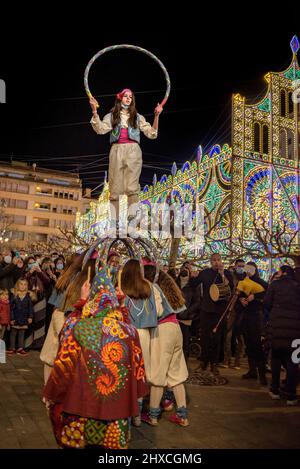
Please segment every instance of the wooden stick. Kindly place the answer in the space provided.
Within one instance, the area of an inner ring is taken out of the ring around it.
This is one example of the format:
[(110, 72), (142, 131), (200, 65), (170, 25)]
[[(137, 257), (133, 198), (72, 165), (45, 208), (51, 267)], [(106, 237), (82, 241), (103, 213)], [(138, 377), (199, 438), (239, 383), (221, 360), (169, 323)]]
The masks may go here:
[(233, 303), (235, 302), (238, 297), (236, 294), (234, 294), (228, 303), (228, 304), (224, 312), (220, 318), (217, 324), (213, 330), (213, 331), (211, 332), (216, 333), (220, 325), (224, 318), (227, 314), (228, 310), (232, 307)]

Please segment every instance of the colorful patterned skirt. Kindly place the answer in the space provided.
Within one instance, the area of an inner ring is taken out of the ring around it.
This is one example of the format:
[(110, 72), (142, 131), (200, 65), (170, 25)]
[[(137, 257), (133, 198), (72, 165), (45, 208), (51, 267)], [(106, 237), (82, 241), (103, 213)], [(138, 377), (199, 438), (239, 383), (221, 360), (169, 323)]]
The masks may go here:
[(80, 449), (97, 447), (109, 449), (128, 449), (129, 426), (128, 419), (122, 419), (111, 421), (98, 420), (65, 413), (61, 411), (61, 405), (55, 405), (50, 410), (50, 417), (54, 433), (57, 443), (60, 448), (71, 449)]

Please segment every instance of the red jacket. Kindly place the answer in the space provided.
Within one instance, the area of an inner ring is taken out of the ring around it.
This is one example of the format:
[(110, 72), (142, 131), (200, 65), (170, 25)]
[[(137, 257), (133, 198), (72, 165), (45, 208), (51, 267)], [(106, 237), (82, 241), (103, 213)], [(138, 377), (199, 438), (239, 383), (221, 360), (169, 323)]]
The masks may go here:
[(135, 328), (126, 321), (127, 312), (125, 308), (114, 309), (107, 303), (100, 302), (99, 315), (86, 315), (80, 311), (83, 303), (79, 302), (76, 306), (77, 310), (69, 315), (60, 334), (60, 347), (50, 376), (43, 392), (45, 399), (61, 405), (62, 410), (67, 413), (102, 420), (118, 420), (139, 414), (138, 399), (148, 394), (149, 390), (145, 380), (145, 373), (141, 347), (138, 334)]
[(0, 324), (3, 325), (9, 325), (10, 323), (10, 307), (9, 300), (4, 300), (0, 299)]

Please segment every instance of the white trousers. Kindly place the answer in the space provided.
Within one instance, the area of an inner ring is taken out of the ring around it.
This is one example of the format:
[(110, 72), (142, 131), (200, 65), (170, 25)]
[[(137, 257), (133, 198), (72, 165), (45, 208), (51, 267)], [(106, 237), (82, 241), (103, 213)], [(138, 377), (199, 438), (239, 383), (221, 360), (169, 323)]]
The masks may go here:
[(150, 371), (150, 330), (148, 329), (137, 329), (139, 336), (144, 362), (145, 372), (147, 381), (149, 381)]
[(150, 351), (150, 382), (152, 385), (162, 387), (167, 386), (171, 388), (184, 382), (185, 382), (188, 377), (188, 372), (183, 352), (183, 339), (181, 330), (179, 324), (169, 322), (160, 324), (157, 328), (151, 330)]
[(142, 168), (142, 154), (141, 149), (138, 143), (130, 143), (126, 144), (112, 144), (109, 156), (109, 183), (110, 199), (115, 205), (119, 200), (119, 196), (124, 194), (128, 196), (128, 206), (138, 202), (140, 189), (139, 180)]

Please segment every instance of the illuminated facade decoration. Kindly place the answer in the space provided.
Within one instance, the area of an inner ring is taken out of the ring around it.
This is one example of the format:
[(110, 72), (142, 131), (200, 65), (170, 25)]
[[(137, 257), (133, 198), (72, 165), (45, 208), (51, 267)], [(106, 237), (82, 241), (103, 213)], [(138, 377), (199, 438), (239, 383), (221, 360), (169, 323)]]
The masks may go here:
[[(259, 102), (246, 104), (245, 98), (236, 93), (233, 97), (232, 160), (232, 198), (231, 221), (231, 239), (255, 240), (252, 220), (260, 218), (266, 222), (271, 230), (287, 222), (287, 235), (299, 230), (300, 221), (299, 214), (299, 142), (300, 104), (296, 102), (292, 98), (295, 88), (299, 86), (300, 72), (296, 54), (299, 48), (298, 40), (295, 35), (291, 42), (291, 47), (293, 54), (292, 61), (289, 67), (281, 72), (270, 72), (265, 75), (267, 86), (266, 94)], [(299, 245), (299, 235), (294, 241), (295, 247)], [(265, 270), (269, 266), (266, 260)]]
[[(207, 154), (203, 154), (201, 146), (198, 147), (196, 161), (185, 163), (181, 169), (177, 169), (176, 162), (172, 166), (170, 175), (164, 175), (158, 180), (155, 174), (151, 185), (146, 185), (140, 195), (140, 202), (148, 206), (156, 202), (203, 202), (207, 221), (206, 231), (210, 232), (210, 241), (216, 250), (225, 254), (224, 241), (242, 239), (246, 242), (255, 240), (253, 225), (253, 217), (266, 220), (271, 228), (287, 222), (287, 230), (291, 233), (299, 229), (300, 220), (299, 211), (299, 146), (300, 104), (291, 99), (300, 76), (300, 70), (296, 55), (299, 48), (299, 42), (295, 35), (290, 44), (293, 53), (291, 65), (283, 72), (270, 72), (265, 75), (267, 89), (263, 98), (259, 102), (249, 103), (239, 94), (234, 94), (232, 100), (232, 145), (214, 145)], [(89, 214), (78, 218), (78, 225), (83, 235), (94, 236), (93, 226), (99, 227), (99, 221), (103, 227), (108, 213), (102, 209), (102, 213), (97, 215), (97, 204), (93, 204)], [(260, 260), (260, 266), (264, 272), (271, 268), (268, 260)], [(108, 199), (107, 183), (99, 201)], [(189, 252), (188, 242), (182, 242), (181, 252)], [(299, 246), (299, 237), (293, 241)]]

